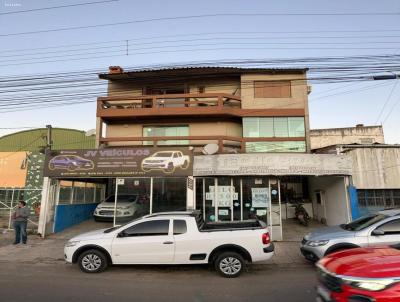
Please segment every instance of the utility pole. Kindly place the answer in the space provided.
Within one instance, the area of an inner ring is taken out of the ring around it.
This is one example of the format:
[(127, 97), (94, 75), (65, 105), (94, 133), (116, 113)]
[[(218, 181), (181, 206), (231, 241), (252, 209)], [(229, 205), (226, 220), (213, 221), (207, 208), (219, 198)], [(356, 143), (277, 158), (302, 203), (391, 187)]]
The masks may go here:
[(46, 125), (47, 131), (47, 135), (46, 150), (51, 150), (52, 148), (53, 143), (52, 138), (52, 126), (50, 125)]

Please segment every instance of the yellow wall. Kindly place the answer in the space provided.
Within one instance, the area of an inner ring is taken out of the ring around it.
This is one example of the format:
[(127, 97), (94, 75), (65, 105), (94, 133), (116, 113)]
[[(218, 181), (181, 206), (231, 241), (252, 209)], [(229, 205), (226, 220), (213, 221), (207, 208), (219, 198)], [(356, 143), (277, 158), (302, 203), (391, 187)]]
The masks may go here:
[(25, 150), (20, 152), (0, 152), (0, 187), (25, 187), (25, 184), (27, 172), (27, 168), (21, 170), (21, 165), (26, 158), (26, 154)]

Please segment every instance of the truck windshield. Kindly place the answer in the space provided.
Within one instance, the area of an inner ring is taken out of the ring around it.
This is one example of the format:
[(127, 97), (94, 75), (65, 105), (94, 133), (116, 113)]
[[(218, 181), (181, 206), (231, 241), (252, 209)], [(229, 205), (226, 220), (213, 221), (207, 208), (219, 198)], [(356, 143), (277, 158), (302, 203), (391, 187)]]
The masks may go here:
[(170, 152), (158, 152), (160, 153), (156, 153), (152, 156), (155, 157), (171, 157), (172, 155), (172, 153)]
[(346, 230), (353, 231), (359, 231), (364, 229), (374, 224), (387, 218), (388, 216), (381, 214), (375, 214), (377, 215), (372, 215), (364, 216), (351, 222), (350, 223), (341, 225), (342, 228)]

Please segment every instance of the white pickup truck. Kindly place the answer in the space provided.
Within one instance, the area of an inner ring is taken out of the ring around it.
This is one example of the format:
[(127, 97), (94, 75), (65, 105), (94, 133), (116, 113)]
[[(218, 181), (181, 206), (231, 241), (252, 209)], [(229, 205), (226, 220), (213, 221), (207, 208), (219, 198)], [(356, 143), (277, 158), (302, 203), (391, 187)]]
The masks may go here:
[(181, 151), (159, 151), (148, 157), (142, 160), (142, 171), (148, 171), (154, 169), (164, 170), (164, 172), (168, 173), (172, 173), (176, 167), (180, 167), (182, 169), (187, 169), (190, 163), (190, 159), (188, 155), (183, 155)]
[(274, 247), (265, 224), (257, 220), (252, 220), (237, 222), (226, 222), (204, 223), (200, 212), (167, 212), (148, 215), (121, 226), (89, 232), (70, 239), (65, 246), (64, 252), (66, 263), (77, 263), (83, 272), (92, 273), (100, 272), (106, 269), (108, 265), (133, 264), (212, 264), (223, 277), (238, 277), (246, 264), (270, 259), (274, 253)]

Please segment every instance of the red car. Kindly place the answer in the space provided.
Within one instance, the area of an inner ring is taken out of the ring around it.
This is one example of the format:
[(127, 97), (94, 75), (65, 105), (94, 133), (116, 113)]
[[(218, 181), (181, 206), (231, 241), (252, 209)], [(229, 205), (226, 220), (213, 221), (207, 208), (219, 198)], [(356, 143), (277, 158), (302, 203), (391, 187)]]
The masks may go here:
[(400, 302), (400, 244), (397, 245), (371, 248), (358, 248), (341, 251), (332, 254), (322, 259), (317, 263), (318, 273), (317, 300), (319, 302)]

